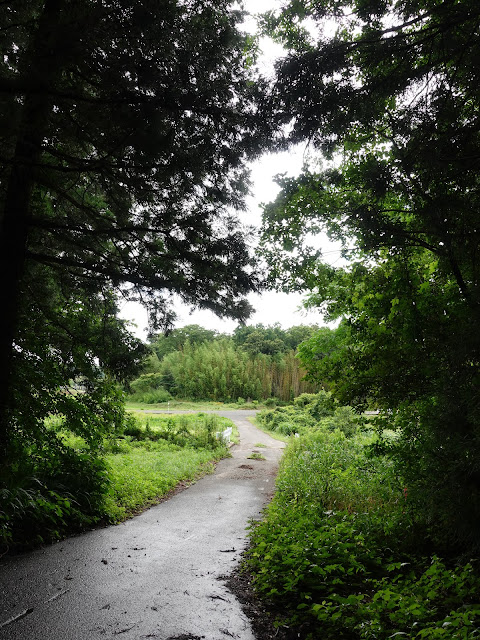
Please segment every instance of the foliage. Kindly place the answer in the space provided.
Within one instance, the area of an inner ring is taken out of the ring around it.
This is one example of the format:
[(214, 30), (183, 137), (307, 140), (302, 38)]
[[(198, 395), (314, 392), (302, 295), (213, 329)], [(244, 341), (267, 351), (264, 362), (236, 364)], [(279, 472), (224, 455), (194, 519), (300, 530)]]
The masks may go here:
[[(301, 368), (293, 350), (287, 348), (287, 343), (283, 342), (282, 351), (268, 354), (259, 349), (251, 350), (252, 343), (248, 343), (248, 338), (259, 335), (258, 325), (249, 335), (244, 343), (238, 344), (238, 338), (221, 337), (215, 335), (209, 339), (201, 328), (195, 326), (193, 331), (191, 327), (186, 327), (185, 333), (180, 333), (174, 338), (181, 340), (189, 333), (199, 336), (194, 343), (188, 338), (177, 348), (166, 353), (161, 360), (155, 363), (153, 371), (144, 374), (129, 385), (133, 394), (128, 397), (133, 401), (154, 402), (162, 401), (154, 399), (164, 394), (164, 389), (174, 396), (198, 400), (210, 399), (218, 401), (236, 401), (244, 405), (245, 399), (258, 400), (273, 398), (288, 401), (305, 390), (314, 390), (317, 386), (303, 381), (304, 372)], [(287, 332), (281, 331), (284, 335), (295, 335), (296, 339), (311, 334), (313, 327), (294, 327)], [(271, 346), (273, 341), (265, 339)], [(272, 331), (280, 328), (274, 327)]]
[(159, 362), (169, 353), (180, 350), (183, 348), (187, 341), (192, 345), (198, 345), (204, 343), (209, 343), (214, 340), (222, 337), (217, 331), (206, 329), (198, 325), (186, 325), (186, 326), (173, 329), (167, 333), (161, 333), (150, 336), (150, 343)]
[(390, 460), (369, 454), (372, 436), (360, 435), (348, 439), (340, 432), (320, 431), (291, 442), (283, 458), (274, 499), (267, 509), (264, 520), (251, 526), (251, 545), (246, 557), (246, 566), (252, 574), (255, 590), (268, 600), (279, 616), (279, 624), (297, 625), (303, 637), (333, 639), (341, 637), (363, 640), (392, 637), (427, 638), (474, 638), (480, 635), (480, 608), (478, 604), (480, 573), (476, 564), (450, 565), (436, 556), (428, 557), (428, 550), (419, 544), (422, 532), (410, 507), (408, 495)]
[[(355, 405), (360, 406), (374, 402), (369, 398), (365, 397), (365, 387), (358, 391), (354, 398), (349, 390), (353, 387), (352, 379), (357, 373), (352, 363), (355, 347), (349, 325), (344, 319), (337, 328), (322, 327), (298, 346), (298, 358), (307, 372), (306, 379), (320, 383), (324, 389), (331, 391), (339, 400), (344, 402), (353, 401)], [(310, 295), (310, 300), (309, 304), (313, 304), (312, 299), (314, 295)]]
[[(121, 433), (125, 419), (122, 394), (114, 378), (123, 379), (138, 370), (145, 348), (129, 334), (124, 324), (115, 320), (115, 303), (110, 295), (100, 296), (92, 295), (81, 303), (73, 298), (62, 308), (53, 281), (48, 287), (37, 287), (35, 304), (31, 301), (21, 309), (30, 313), (29, 324), (18, 333), (11, 404), (16, 410), (10, 417), (9, 458), (0, 468), (1, 516), (2, 539), (19, 546), (25, 543), (40, 542), (60, 536), (66, 529), (84, 527), (96, 521), (103, 507), (108, 484), (102, 452), (105, 441)], [(47, 296), (51, 306), (55, 301), (58, 322), (45, 322), (45, 316), (36, 309), (42, 302), (43, 296)], [(83, 441), (82, 449), (67, 445), (61, 431), (64, 424), (73, 438)]]
[[(299, 178), (279, 177), (281, 190), (276, 200), (265, 207), (264, 247), (273, 278), (281, 288), (310, 290), (309, 305), (321, 307), (331, 318), (345, 318), (338, 331), (311, 339), (301, 355), (312, 379), (328, 383), (341, 402), (361, 406), (370, 404), (385, 410), (385, 419), (402, 434), (391, 451), (440, 538), (469, 547), (480, 541), (480, 422), (477, 406), (480, 353), (478, 326), (480, 303), (478, 249), (479, 159), (480, 123), (478, 67), (480, 40), (476, 27), (480, 14), (477, 1), (371, 2), (344, 0), (334, 3), (291, 2), (265, 18), (264, 28), (287, 45), (290, 53), (278, 63), (272, 98), (289, 127), (290, 141), (306, 140), (323, 155), (322, 161), (307, 168)], [(310, 249), (310, 234), (324, 230), (343, 244), (343, 257), (351, 262), (337, 268), (318, 262), (318, 253)], [(335, 35), (328, 37), (328, 20), (336, 19)]]
[[(129, 411), (133, 411), (137, 415), (141, 415), (147, 410), (164, 410), (173, 412), (176, 411), (181, 412), (185, 411), (202, 412), (226, 410), (239, 408), (238, 402), (227, 403), (210, 401), (192, 401), (180, 399), (174, 399), (168, 402), (147, 406), (142, 403), (138, 403), (126, 402), (126, 407)], [(255, 409), (260, 403), (253, 401), (250, 403), (245, 403), (241, 408), (250, 409)]]
[[(258, 288), (260, 279), (237, 218), (248, 189), (246, 162), (261, 150), (271, 130), (266, 110), (258, 117), (259, 86), (252, 66), (246, 63), (250, 41), (238, 30), (243, 15), (228, 0), (179, 3), (166, 0), (95, 2), (80, 0), (30, 0), (1, 5), (0, 24), (0, 270), (2, 274), (2, 313), (0, 317), (0, 462), (4, 492), (15, 496), (17, 467), (40, 452), (54, 466), (76, 467), (78, 455), (68, 450), (44, 427), (50, 416), (64, 417), (70, 429), (88, 442), (88, 465), (100, 464), (102, 440), (118, 431), (122, 422), (121, 395), (114, 385), (135, 376), (146, 351), (117, 317), (120, 299), (142, 300), (149, 309), (152, 330), (172, 325), (172, 293), (188, 303), (242, 320), (250, 313), (245, 294)], [(41, 485), (43, 497), (56, 495), (54, 476), (34, 469), (33, 481), (17, 486), (28, 493)], [(66, 492), (79, 490), (70, 473)], [(83, 503), (81, 496), (73, 495), (70, 504)], [(99, 478), (98, 491), (105, 490)]]
[(106, 461), (112, 480), (110, 491), (107, 514), (110, 521), (119, 521), (136, 510), (156, 503), (180, 482), (192, 482), (198, 477), (214, 470), (213, 461), (220, 456), (218, 449), (214, 452), (204, 449), (197, 450), (191, 449), (173, 450), (168, 448), (149, 450), (133, 448), (127, 452), (108, 456)]
[(107, 500), (106, 517), (112, 521), (116, 521), (135, 510), (156, 502), (162, 496), (175, 487), (180, 480), (190, 482), (200, 475), (214, 470), (213, 462), (227, 455), (227, 450), (223, 443), (216, 438), (216, 434), (232, 424), (230, 420), (213, 415), (200, 413), (193, 415), (145, 415), (137, 417), (133, 416), (122, 437), (112, 442), (109, 448), (111, 452), (105, 459), (110, 473), (111, 483)]
[(203, 413), (192, 415), (145, 415), (134, 418), (124, 431), (124, 435), (138, 442), (156, 442), (163, 441), (183, 447), (213, 449), (223, 448), (215, 434), (233, 425), (229, 419)]
[(129, 396), (130, 401), (148, 404), (153, 404), (167, 402), (172, 398), (171, 394), (164, 388), (164, 376), (160, 373), (151, 373), (147, 374), (143, 374), (138, 378), (132, 381), (129, 386), (131, 392)]
[(273, 410), (263, 410), (257, 417), (259, 424), (270, 430), (288, 436), (294, 434), (305, 434), (318, 430), (334, 431), (339, 430), (349, 437), (355, 434), (360, 426), (364, 424), (364, 419), (348, 406), (341, 406), (334, 399), (330, 392), (321, 391), (317, 394), (310, 394), (304, 393), (295, 398), (293, 406), (278, 407)]
[(265, 456), (259, 452), (255, 451), (253, 451), (248, 457), (247, 455), (247, 459), (256, 460), (266, 460)]
[(317, 327), (301, 325), (292, 327), (285, 330), (281, 328), (280, 324), (277, 323), (272, 326), (265, 327), (263, 324), (238, 326), (235, 330), (232, 337), (235, 345), (245, 350), (253, 356), (263, 353), (263, 354), (272, 356), (288, 352), (297, 349), (301, 342), (310, 337)]
[[(27, 189), (18, 205), (18, 221), (29, 226), (28, 260), (74, 276), (80, 285), (98, 278), (115, 286), (128, 281), (144, 294), (154, 289), (158, 290), (157, 311), (168, 315), (164, 296), (170, 291), (176, 291), (186, 300), (243, 318), (247, 310), (245, 302), (233, 299), (232, 294), (246, 293), (255, 283), (245, 245), (226, 206), (241, 207), (246, 190), (245, 159), (258, 153), (267, 123), (266, 112), (260, 120), (254, 113), (258, 88), (251, 69), (245, 63), (246, 38), (237, 29), (243, 15), (226, 1), (183, 4), (144, 2), (141, 7), (127, 0), (109, 6), (51, 0), (45, 4), (34, 2), (8, 8), (2, 15), (2, 113), (11, 126), (2, 128), (3, 163), (15, 169), (3, 172), (2, 186), (4, 213), (7, 218), (14, 203), (13, 181)], [(11, 223), (10, 241), (26, 240), (13, 233), (19, 230)], [(19, 263), (27, 258), (24, 244), (19, 248)], [(66, 252), (53, 251), (61, 243)], [(44, 170), (31, 172), (33, 166), (39, 165)]]
[(165, 403), (168, 403), (172, 397), (169, 392), (162, 388), (159, 388), (152, 391), (138, 392), (135, 393), (130, 396), (131, 401), (136, 402), (141, 404), (154, 405)]
[(28, 455), (24, 452), (11, 467), (0, 472), (1, 487), (0, 492), (0, 543), (12, 548), (16, 548), (47, 543), (64, 535), (66, 531), (82, 529), (95, 523), (104, 509), (109, 483), (109, 478), (104, 461), (92, 453), (81, 437), (83, 448), (79, 450), (71, 448), (60, 442), (51, 443), (57, 436), (50, 434), (50, 443), (36, 443), (29, 448)]

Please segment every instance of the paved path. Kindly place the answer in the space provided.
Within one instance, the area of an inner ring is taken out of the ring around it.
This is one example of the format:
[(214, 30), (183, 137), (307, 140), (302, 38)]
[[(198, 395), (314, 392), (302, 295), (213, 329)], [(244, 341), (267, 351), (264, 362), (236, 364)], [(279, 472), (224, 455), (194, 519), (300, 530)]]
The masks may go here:
[[(220, 461), (215, 472), (169, 500), (120, 525), (92, 531), (25, 555), (0, 560), (0, 640), (92, 640), (119, 637), (126, 640), (153, 638), (161, 640), (226, 640), (231, 639), (254, 640), (250, 625), (239, 604), (220, 579), (231, 572), (246, 544), (245, 529), (250, 518), (258, 517), (272, 491), (278, 462), (284, 444), (271, 438), (251, 425), (247, 417), (255, 412), (233, 411), (220, 413), (235, 420), (240, 432), (241, 444), (232, 448), (233, 458)], [(248, 456), (260, 441), (269, 447), (258, 449), (268, 461), (247, 460)]]

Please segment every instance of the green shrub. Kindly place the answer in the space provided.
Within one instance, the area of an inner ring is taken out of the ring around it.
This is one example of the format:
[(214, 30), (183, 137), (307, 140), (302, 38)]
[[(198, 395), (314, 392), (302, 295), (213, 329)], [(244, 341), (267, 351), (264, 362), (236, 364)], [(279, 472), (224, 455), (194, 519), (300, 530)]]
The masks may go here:
[(294, 399), (294, 406), (305, 410), (316, 420), (333, 414), (336, 406), (338, 406), (331, 393), (322, 390), (315, 394), (302, 394)]
[(193, 480), (202, 469), (205, 473), (213, 470), (213, 460), (218, 459), (222, 455), (212, 456), (212, 451), (202, 450), (184, 450), (170, 451), (146, 450), (142, 447), (122, 455), (112, 455), (107, 458), (108, 469), (112, 480), (110, 492), (110, 502), (107, 512), (108, 518), (112, 521), (116, 521), (140, 507), (146, 506), (155, 502), (162, 496), (175, 487), (180, 480)]
[(68, 430), (65, 419), (58, 415), (46, 421), (46, 443), (29, 444), (15, 459), (11, 461), (8, 469), (0, 468), (0, 546), (20, 549), (56, 540), (70, 533), (93, 525), (101, 519), (116, 521), (123, 518), (130, 510), (152, 501), (176, 484), (181, 479), (190, 479), (207, 463), (227, 455), (227, 448), (216, 439), (216, 432), (222, 430), (230, 421), (206, 414), (182, 416), (144, 416), (140, 420), (131, 414), (126, 414), (122, 433), (106, 434), (95, 450), (85, 438)]
[(129, 396), (129, 401), (145, 404), (158, 404), (167, 402), (171, 400), (172, 398), (171, 394), (163, 388), (162, 388), (141, 392), (136, 393)]
[(268, 429), (285, 433), (287, 431), (290, 433), (301, 432), (308, 428), (313, 429), (317, 422), (307, 413), (300, 411), (291, 405), (283, 407), (278, 407), (273, 410), (262, 410), (257, 417), (260, 423)]
[(264, 409), (257, 417), (261, 425), (271, 430), (286, 435), (291, 435), (296, 433), (305, 434), (323, 429), (329, 431), (339, 429), (349, 437), (354, 435), (360, 426), (364, 424), (364, 419), (350, 407), (338, 405), (329, 392), (321, 391), (316, 394), (310, 394), (304, 393), (295, 399), (293, 405), (278, 407), (272, 410)]
[(295, 398), (294, 401), (294, 405), (301, 408), (305, 408), (306, 405), (312, 403), (315, 398), (316, 398), (316, 394), (308, 393), (303, 393)]
[(152, 373), (144, 374), (130, 383), (130, 387), (132, 394), (139, 394), (150, 391), (159, 389), (163, 389), (164, 378), (164, 374), (158, 373)]
[(164, 388), (165, 376), (161, 373), (156, 372), (142, 375), (130, 383), (130, 392), (128, 396), (129, 401), (147, 404), (154, 404), (167, 402), (172, 399), (171, 394)]
[(38, 449), (31, 448), (21, 465), (12, 465), (7, 475), (0, 474), (0, 543), (17, 548), (24, 548), (58, 539), (70, 530), (83, 528), (96, 522), (103, 510), (109, 481), (104, 461), (94, 452), (73, 449), (58, 445), (54, 447)]
[(232, 425), (231, 421), (211, 414), (200, 413), (192, 415), (144, 415), (140, 418), (132, 416), (124, 431), (124, 435), (135, 441), (163, 441), (180, 447), (201, 448), (212, 450), (223, 447), (222, 443), (217, 440), (216, 433)]
[(255, 589), (278, 611), (283, 611), (282, 623), (301, 626), (303, 638), (368, 640), (403, 637), (421, 640), (425, 638), (469, 639), (480, 638), (480, 573), (476, 564), (449, 565), (434, 555), (429, 557), (425, 531), (417, 521), (401, 478), (397, 477), (392, 462), (383, 456), (371, 454), (372, 437), (361, 433), (347, 438), (343, 431), (321, 429), (307, 436), (292, 440), (283, 458), (277, 480), (277, 490), (262, 522), (252, 525), (250, 548), (244, 561), (252, 575)]
[(319, 426), (324, 429), (331, 431), (338, 429), (344, 433), (348, 437), (350, 437), (357, 433), (359, 427), (365, 423), (364, 418), (358, 414), (349, 406), (337, 406), (334, 411), (334, 414), (320, 419), (319, 422)]
[(269, 397), (271, 398), (267, 398), (264, 402), (264, 405), (269, 408), (274, 408), (279, 402), (278, 398), (273, 397)]

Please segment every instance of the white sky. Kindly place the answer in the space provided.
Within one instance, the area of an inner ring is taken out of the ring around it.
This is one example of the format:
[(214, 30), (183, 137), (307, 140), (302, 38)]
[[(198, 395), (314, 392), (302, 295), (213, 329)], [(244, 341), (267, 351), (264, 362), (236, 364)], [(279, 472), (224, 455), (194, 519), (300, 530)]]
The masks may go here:
[[(299, 148), (277, 154), (266, 154), (251, 166), (252, 195), (247, 200), (247, 212), (241, 214), (242, 222), (259, 227), (261, 222), (260, 204), (272, 201), (278, 192), (278, 186), (273, 182), (275, 175), (285, 173), (290, 176), (298, 175), (302, 167), (304, 158), (304, 148)], [(261, 294), (251, 294), (247, 299), (257, 311), (248, 319), (248, 324), (258, 324), (271, 325), (278, 322), (284, 328), (302, 324), (324, 324), (321, 313), (300, 309), (303, 295), (266, 292)], [(203, 310), (193, 311), (179, 302), (176, 308), (178, 320), (175, 326), (180, 327), (190, 324), (197, 324), (209, 329), (214, 329), (220, 332), (230, 333), (239, 325), (237, 321), (221, 319), (209, 311)], [(130, 321), (135, 334), (142, 339), (146, 339), (148, 321), (145, 309), (139, 303), (124, 303), (120, 312), (121, 317)], [(260, 66), (263, 73), (268, 73), (274, 58), (282, 54), (281, 47), (263, 39), (261, 43), (263, 54)], [(259, 13), (280, 5), (278, 0), (245, 0), (244, 6), (253, 13)], [(325, 237), (318, 240), (323, 252), (339, 251), (339, 244), (334, 244)], [(332, 263), (339, 254), (331, 253)]]

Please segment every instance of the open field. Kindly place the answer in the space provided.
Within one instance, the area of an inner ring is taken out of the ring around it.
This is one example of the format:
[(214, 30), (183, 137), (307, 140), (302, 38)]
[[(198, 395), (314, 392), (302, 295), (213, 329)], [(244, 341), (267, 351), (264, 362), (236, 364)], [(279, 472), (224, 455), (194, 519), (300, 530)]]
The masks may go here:
[(260, 409), (264, 407), (256, 401), (250, 403), (246, 402), (240, 404), (235, 402), (229, 403), (207, 401), (170, 400), (172, 401), (153, 404), (138, 403), (126, 401), (126, 406), (127, 410), (140, 411), (157, 410), (172, 411), (174, 414), (176, 410), (197, 412), (217, 410), (256, 409)]

